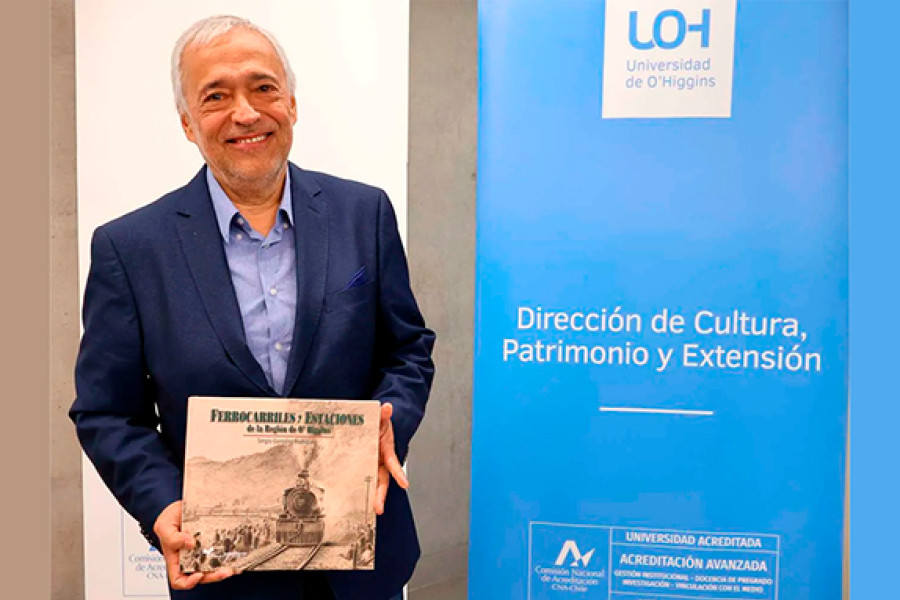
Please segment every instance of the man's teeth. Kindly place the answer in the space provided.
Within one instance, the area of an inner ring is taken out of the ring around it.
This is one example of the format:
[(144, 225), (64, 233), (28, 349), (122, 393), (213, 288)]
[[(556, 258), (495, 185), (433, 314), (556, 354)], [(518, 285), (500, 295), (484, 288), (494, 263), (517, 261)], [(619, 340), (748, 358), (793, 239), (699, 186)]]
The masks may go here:
[(258, 142), (264, 140), (267, 136), (267, 134), (262, 134), (251, 138), (241, 139), (236, 139), (236, 143), (240, 144), (249, 143), (253, 143)]

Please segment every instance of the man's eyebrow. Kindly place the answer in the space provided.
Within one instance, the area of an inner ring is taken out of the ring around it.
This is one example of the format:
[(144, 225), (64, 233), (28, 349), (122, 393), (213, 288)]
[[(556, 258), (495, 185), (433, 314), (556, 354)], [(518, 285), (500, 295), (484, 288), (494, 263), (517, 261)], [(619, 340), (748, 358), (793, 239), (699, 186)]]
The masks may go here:
[(249, 75), (249, 79), (254, 82), (262, 80), (278, 81), (275, 75), (270, 73), (262, 72), (254, 72)]
[[(247, 78), (252, 82), (257, 82), (263, 80), (277, 82), (278, 78), (274, 74), (262, 71), (258, 71), (247, 74)], [(199, 92), (200, 97), (205, 96), (208, 91), (225, 86), (225, 78), (219, 78), (211, 81), (202, 86)]]
[(217, 88), (222, 87), (225, 81), (221, 79), (216, 79), (205, 84), (201, 89), (199, 93), (201, 97), (205, 95), (209, 90)]

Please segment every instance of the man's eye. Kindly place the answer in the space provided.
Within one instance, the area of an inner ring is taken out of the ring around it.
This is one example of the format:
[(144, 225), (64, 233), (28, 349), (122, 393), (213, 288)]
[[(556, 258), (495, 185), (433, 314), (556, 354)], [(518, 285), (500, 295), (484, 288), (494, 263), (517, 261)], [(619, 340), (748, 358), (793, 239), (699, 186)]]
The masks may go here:
[(224, 96), (220, 93), (211, 93), (204, 97), (204, 102), (213, 102), (222, 100)]
[(262, 92), (267, 92), (272, 91), (275, 89), (273, 85), (269, 84), (263, 84), (259, 86), (258, 90)]

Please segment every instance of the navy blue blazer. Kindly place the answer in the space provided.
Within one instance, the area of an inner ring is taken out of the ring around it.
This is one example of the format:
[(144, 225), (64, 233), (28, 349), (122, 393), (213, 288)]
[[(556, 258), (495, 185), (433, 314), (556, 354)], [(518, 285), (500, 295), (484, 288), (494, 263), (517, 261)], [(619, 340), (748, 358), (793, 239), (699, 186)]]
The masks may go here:
[[(142, 208), (97, 228), (91, 242), (91, 263), (83, 304), (84, 331), (76, 365), (76, 399), (70, 410), (82, 447), (113, 494), (153, 542), (152, 527), (161, 510), (181, 497), (187, 398), (192, 395), (227, 396), (276, 396), (246, 344), (240, 314), (203, 168), (187, 185)], [(410, 288), (408, 270), (392, 207), (383, 190), (307, 170), (289, 164), (297, 256), (297, 305), (293, 340), (284, 389), (287, 397), (378, 399), (392, 402), (397, 455), (404, 461), (410, 441), (422, 418), (434, 371), (431, 353), (436, 336), (425, 325)], [(377, 519), (376, 570), (327, 573), (338, 600), (386, 598), (400, 590), (411, 575), (420, 551), (407, 495), (392, 480), (383, 515)], [(173, 594), (173, 598), (299, 599), (304, 573), (250, 573)]]

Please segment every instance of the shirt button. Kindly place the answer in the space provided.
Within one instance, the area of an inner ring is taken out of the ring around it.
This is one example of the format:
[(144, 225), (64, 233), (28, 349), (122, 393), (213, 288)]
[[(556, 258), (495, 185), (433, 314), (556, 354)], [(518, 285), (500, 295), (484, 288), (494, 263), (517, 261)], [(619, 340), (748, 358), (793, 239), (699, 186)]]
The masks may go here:
[(286, 223), (282, 226), (284, 230), (285, 228), (285, 230), (289, 228), (289, 224)]
[(242, 233), (239, 233), (235, 235), (238, 240), (242, 240), (243, 238), (244, 237)]
[(239, 217), (237, 220), (238, 224), (243, 225), (245, 224), (245, 220), (243, 218)]
[(276, 342), (274, 345), (275, 349), (279, 351), (282, 350), (283, 347), (281, 343), (280, 342)]
[(273, 288), (270, 288), (269, 293), (273, 296), (275, 296), (277, 294), (277, 290), (275, 287), (271, 287)]

